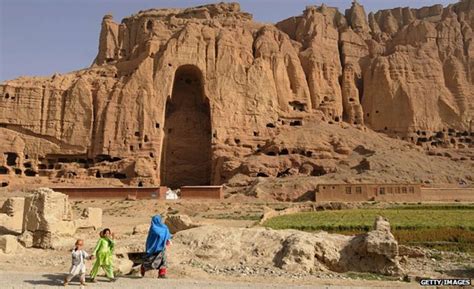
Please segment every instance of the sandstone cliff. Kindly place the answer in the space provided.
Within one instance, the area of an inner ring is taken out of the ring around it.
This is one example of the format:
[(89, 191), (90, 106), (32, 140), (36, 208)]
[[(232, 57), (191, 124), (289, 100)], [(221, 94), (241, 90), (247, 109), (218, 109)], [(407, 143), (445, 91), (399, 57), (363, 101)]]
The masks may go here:
[[(272, 152), (271, 148), (282, 146), (274, 143), (282, 132), (317, 126), (324, 123), (346, 123), (363, 130), (367, 128), (432, 148), (437, 147), (472, 148), (472, 118), (474, 114), (474, 65), (473, 56), (474, 0), (464, 0), (447, 7), (439, 5), (419, 9), (399, 8), (367, 14), (357, 1), (344, 14), (326, 5), (307, 7), (302, 15), (290, 18), (273, 25), (254, 22), (251, 15), (241, 11), (237, 3), (207, 5), (188, 9), (153, 9), (139, 12), (116, 23), (110, 15), (104, 16), (99, 41), (99, 52), (91, 68), (46, 78), (23, 77), (0, 84), (0, 153), (0, 173), (12, 175), (41, 176), (53, 178), (116, 178), (133, 185), (160, 184), (166, 185), (223, 183), (241, 172), (247, 176), (266, 175), (282, 176), (301, 173), (317, 175), (334, 171), (335, 164), (320, 159), (339, 159), (355, 147), (347, 148), (343, 141), (329, 137), (316, 143), (300, 139), (296, 148)], [(273, 160), (264, 169), (252, 167), (252, 160), (273, 155), (286, 155), (277, 161)], [(296, 164), (290, 155), (300, 155)]]

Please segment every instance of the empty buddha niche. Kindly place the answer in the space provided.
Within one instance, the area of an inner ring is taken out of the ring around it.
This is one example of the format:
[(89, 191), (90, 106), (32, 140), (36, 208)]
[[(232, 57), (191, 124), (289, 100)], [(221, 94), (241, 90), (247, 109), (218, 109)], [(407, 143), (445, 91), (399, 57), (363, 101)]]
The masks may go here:
[(167, 100), (165, 117), (163, 146), (161, 168), (161, 185), (165, 185), (172, 188), (176, 188), (186, 185), (209, 185), (211, 173), (211, 132), (210, 109), (209, 102), (203, 92), (202, 73), (197, 67), (189, 65), (179, 67), (176, 72), (171, 97)]

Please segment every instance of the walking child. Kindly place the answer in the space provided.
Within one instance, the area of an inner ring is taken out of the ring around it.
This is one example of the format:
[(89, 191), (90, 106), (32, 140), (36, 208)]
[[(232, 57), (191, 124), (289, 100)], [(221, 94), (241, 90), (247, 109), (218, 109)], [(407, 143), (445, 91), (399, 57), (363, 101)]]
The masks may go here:
[(96, 282), (95, 278), (96, 278), (100, 267), (105, 271), (107, 277), (111, 282), (115, 281), (114, 275), (113, 260), (113, 254), (115, 243), (113, 240), (113, 235), (108, 228), (103, 230), (100, 234), (100, 238), (93, 252), (92, 256), (96, 257), (96, 260), (90, 273), (91, 282)]
[(86, 268), (85, 259), (92, 259), (92, 256), (89, 256), (87, 252), (83, 250), (84, 242), (82, 239), (78, 239), (75, 243), (75, 247), (72, 251), (72, 264), (69, 273), (65, 278), (64, 282), (64, 286), (67, 286), (72, 279), (76, 276), (79, 275), (81, 285), (85, 285), (85, 280)]

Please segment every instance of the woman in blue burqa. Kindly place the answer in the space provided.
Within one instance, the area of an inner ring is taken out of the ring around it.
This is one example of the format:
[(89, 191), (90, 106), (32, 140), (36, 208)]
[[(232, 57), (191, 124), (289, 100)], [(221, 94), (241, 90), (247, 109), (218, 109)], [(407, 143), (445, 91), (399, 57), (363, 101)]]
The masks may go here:
[(144, 276), (146, 271), (153, 270), (158, 270), (158, 278), (166, 278), (167, 269), (166, 249), (170, 244), (171, 235), (167, 226), (163, 222), (161, 216), (157, 215), (152, 217), (151, 224), (146, 242), (146, 252), (141, 269), (141, 275)]

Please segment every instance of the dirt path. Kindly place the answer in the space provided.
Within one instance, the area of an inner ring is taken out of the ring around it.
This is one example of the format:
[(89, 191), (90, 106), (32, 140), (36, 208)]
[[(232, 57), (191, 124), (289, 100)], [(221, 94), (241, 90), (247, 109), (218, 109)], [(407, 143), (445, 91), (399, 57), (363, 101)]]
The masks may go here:
[[(87, 288), (107, 288), (126, 289), (130, 288), (139, 289), (157, 288), (178, 289), (243, 289), (285, 289), (292, 288), (299, 289), (322, 288), (329, 288), (333, 289), (340, 288), (366, 288), (370, 287), (375, 288), (401, 288), (399, 284), (392, 286), (388, 283), (382, 285), (369, 282), (363, 285), (360, 283), (356, 285), (349, 282), (343, 285), (327, 285), (328, 279), (320, 284), (310, 285), (295, 285), (278, 283), (272, 285), (270, 280), (266, 283), (257, 283), (231, 282), (207, 280), (177, 279), (161, 279), (125, 277), (121, 277), (114, 283), (110, 283), (104, 279), (99, 278), (98, 283), (87, 283)], [(3, 272), (0, 272), (0, 282), (2, 289), (33, 288), (37, 289), (50, 288), (63, 288), (62, 283), (63, 274), (51, 274), (15, 272)], [(75, 280), (66, 288), (80, 288), (79, 283)], [(404, 288), (410, 287), (406, 282)]]

